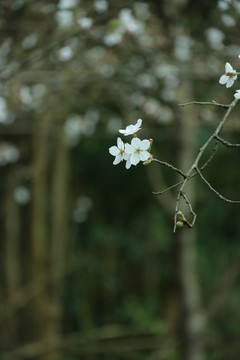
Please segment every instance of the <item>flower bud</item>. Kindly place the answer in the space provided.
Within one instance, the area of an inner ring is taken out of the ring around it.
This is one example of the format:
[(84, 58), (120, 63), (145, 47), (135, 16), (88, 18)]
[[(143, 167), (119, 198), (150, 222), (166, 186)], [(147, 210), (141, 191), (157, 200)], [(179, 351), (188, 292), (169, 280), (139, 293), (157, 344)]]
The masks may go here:
[(183, 227), (184, 225), (185, 224), (181, 221), (179, 221), (176, 223), (176, 227)]
[(149, 158), (149, 159), (143, 162), (143, 165), (147, 165), (151, 163), (152, 161), (152, 157)]
[(181, 219), (182, 221), (185, 220), (184, 214), (180, 211), (179, 212), (178, 210), (177, 215), (180, 221)]

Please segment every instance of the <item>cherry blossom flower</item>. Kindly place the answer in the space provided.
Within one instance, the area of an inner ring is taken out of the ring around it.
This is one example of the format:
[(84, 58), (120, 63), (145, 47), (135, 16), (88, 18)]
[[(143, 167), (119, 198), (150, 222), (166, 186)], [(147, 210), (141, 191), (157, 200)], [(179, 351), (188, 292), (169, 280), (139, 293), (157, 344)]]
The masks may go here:
[(230, 64), (231, 63), (226, 62), (225, 67), (225, 74), (220, 77), (219, 82), (221, 84), (226, 84), (227, 89), (228, 88), (232, 86), (234, 82), (237, 78), (236, 70), (234, 70)]
[(240, 99), (240, 90), (236, 90), (236, 94), (235, 92), (234, 96), (236, 99)]
[(149, 148), (151, 144), (149, 140), (141, 140), (138, 138), (133, 138), (131, 142), (131, 145), (126, 143), (125, 148), (126, 153), (130, 155), (130, 161), (131, 165), (137, 165), (140, 161), (144, 161), (143, 162), (147, 160), (151, 157), (151, 154), (147, 151)]
[[(125, 164), (126, 169), (129, 169), (131, 166), (132, 165), (130, 160), (131, 156), (130, 154), (126, 153), (125, 154), (126, 166)], [(128, 145), (130, 144), (125, 144)]]
[(116, 165), (122, 161), (124, 160), (128, 160), (129, 157), (130, 156), (125, 153), (125, 145), (121, 139), (121, 138), (118, 137), (117, 140), (117, 146), (113, 146), (109, 148), (109, 153), (114, 156), (115, 156), (115, 158), (113, 162), (114, 165)]
[(125, 128), (127, 129), (120, 129), (119, 132), (124, 135), (125, 135), (125, 136), (134, 134), (141, 129), (140, 127), (142, 123), (142, 119), (138, 119), (137, 123), (134, 125), (130, 125)]

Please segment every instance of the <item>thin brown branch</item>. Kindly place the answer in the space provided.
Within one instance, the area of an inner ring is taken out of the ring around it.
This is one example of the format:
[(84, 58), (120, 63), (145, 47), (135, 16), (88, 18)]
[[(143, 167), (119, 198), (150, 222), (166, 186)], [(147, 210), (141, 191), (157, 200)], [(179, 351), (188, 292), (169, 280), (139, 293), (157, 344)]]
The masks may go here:
[(211, 102), (203, 102), (194, 101), (190, 102), (181, 104), (178, 104), (178, 107), (184, 107), (186, 106), (195, 104), (200, 105), (212, 105), (223, 108), (229, 108), (230, 105), (225, 104), (221, 104), (213, 101)]
[(235, 143), (235, 144), (229, 142), (225, 140), (216, 134), (215, 136), (215, 140), (216, 138), (219, 142), (228, 147), (231, 147), (240, 148), (240, 144)]
[(197, 215), (194, 211), (193, 212), (192, 206), (186, 194), (187, 193), (181, 192), (181, 195), (184, 199), (189, 208), (189, 210), (193, 217), (192, 223), (187, 222), (187, 224), (189, 227), (193, 227), (195, 223)]
[[(198, 168), (198, 164), (203, 154), (209, 145), (216, 137), (216, 135), (219, 136), (219, 134), (225, 123), (230, 113), (238, 101), (238, 99), (234, 99), (234, 100), (231, 104), (227, 106), (228, 109), (221, 121), (219, 123), (216, 129), (199, 150), (198, 154), (195, 160), (190, 168), (186, 174), (186, 176), (179, 190), (177, 195), (175, 212), (174, 221), (174, 228), (173, 230), (175, 233), (176, 229), (177, 217), (177, 213), (179, 209), (179, 201), (180, 197), (183, 192), (186, 185), (189, 180), (194, 172), (197, 171), (201, 177), (201, 173)], [(229, 201), (221, 195), (214, 189), (211, 186), (206, 180), (204, 177), (203, 178), (208, 186), (216, 193), (216, 195), (228, 202), (238, 203), (239, 202), (234, 202), (231, 200)], [(197, 102), (191, 102), (194, 104)]]
[(184, 177), (182, 178), (186, 178), (186, 176), (181, 170), (166, 162), (153, 158), (152, 161), (157, 162), (173, 170), (182, 176)]
[(216, 154), (218, 147), (218, 142), (216, 142), (214, 146), (213, 150), (207, 161), (200, 167), (200, 170), (202, 170), (209, 165), (209, 164), (212, 160)]
[(200, 170), (196, 167), (196, 170), (203, 181), (204, 181), (211, 191), (212, 191), (222, 200), (229, 203), (236, 204), (240, 204), (240, 201), (236, 200), (237, 201), (228, 199), (222, 195), (215, 189), (211, 186), (211, 185), (202, 174)]
[[(200, 170), (203, 170), (212, 160), (216, 153), (218, 147), (218, 143), (216, 142), (212, 153), (209, 157), (207, 161), (201, 166)], [(152, 192), (153, 195), (161, 195), (166, 192), (182, 184), (183, 184), (184, 180), (182, 180), (165, 189), (161, 191), (156, 192)], [(197, 172), (194, 172), (189, 178), (189, 180), (193, 178), (193, 177), (197, 175)]]

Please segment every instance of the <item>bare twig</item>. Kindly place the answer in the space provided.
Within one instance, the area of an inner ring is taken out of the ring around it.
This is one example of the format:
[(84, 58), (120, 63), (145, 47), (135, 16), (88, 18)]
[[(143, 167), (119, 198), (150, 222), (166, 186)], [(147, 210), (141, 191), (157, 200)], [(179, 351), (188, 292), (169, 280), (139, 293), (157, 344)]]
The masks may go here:
[[(203, 170), (212, 160), (216, 153), (218, 147), (218, 143), (216, 141), (213, 151), (207, 161), (201, 166), (200, 170)], [(151, 192), (155, 195), (161, 195), (166, 192), (182, 184), (184, 180), (182, 180), (165, 189), (161, 191), (155, 192)], [(193, 177), (197, 175), (197, 172), (194, 172), (189, 178), (189, 180), (193, 178)]]
[(180, 186), (183, 182), (184, 181), (179, 181), (181, 182), (176, 183), (173, 185), (161, 191), (155, 192), (151, 192), (155, 195), (161, 195), (166, 192), (178, 186), (179, 184)]
[(234, 144), (227, 141), (222, 138), (216, 134), (215, 136), (215, 140), (216, 138), (219, 142), (228, 147), (231, 147), (240, 148), (240, 144)]
[[(224, 116), (213, 133), (207, 140), (204, 145), (200, 148), (197, 156), (195, 160), (190, 168), (186, 174), (186, 176), (179, 190), (177, 195), (175, 212), (174, 221), (174, 232), (176, 231), (177, 223), (177, 213), (179, 210), (179, 201), (180, 197), (183, 192), (186, 185), (189, 180), (194, 172), (197, 171), (200, 176), (201, 173), (198, 168), (198, 164), (202, 156), (206, 149), (213, 140), (218, 136), (224, 125), (229, 115), (233, 108), (237, 103), (239, 99), (235, 99), (232, 103), (227, 106), (228, 109)], [(208, 186), (223, 200), (226, 199), (225, 201), (228, 200), (221, 195), (214, 189), (213, 189), (209, 183), (205, 181)], [(232, 200), (228, 201), (226, 202), (232, 202)], [(193, 104), (195, 103), (197, 102), (193, 102)], [(237, 203), (239, 202), (235, 202), (233, 203)]]
[[(167, 191), (172, 189), (180, 185), (177, 195), (176, 199), (176, 203), (174, 219), (174, 227), (173, 231), (175, 232), (177, 227), (179, 208), (179, 203), (181, 196), (185, 201), (193, 217), (192, 223), (187, 223), (188, 227), (193, 227), (197, 216), (193, 209), (191, 204), (184, 190), (187, 183), (191, 178), (198, 174), (206, 184), (209, 188), (212, 191), (223, 201), (236, 204), (240, 203), (240, 201), (236, 201), (228, 199), (215, 190), (205, 178), (201, 172), (211, 161), (215, 155), (218, 147), (218, 142), (220, 142), (227, 146), (232, 147), (240, 147), (240, 144), (232, 144), (222, 139), (219, 135), (234, 106), (238, 103), (238, 99), (234, 99), (234, 100), (231, 104), (227, 105), (214, 102), (198, 102), (194, 101), (189, 103), (181, 104), (178, 106), (185, 106), (193, 104), (208, 105), (213, 105), (225, 108), (228, 108), (225, 114), (215, 130), (200, 149), (194, 161), (186, 174), (185, 174), (179, 169), (165, 162), (155, 159), (151, 160), (161, 164), (173, 170), (185, 178), (182, 181), (175, 184), (162, 191), (153, 193), (156, 195), (160, 195)], [(207, 147), (211, 144), (214, 139), (216, 140), (214, 148), (212, 153), (206, 162), (200, 167), (198, 165)]]
[(228, 199), (222, 195), (215, 189), (211, 186), (211, 185), (202, 174), (200, 170), (196, 167), (196, 170), (201, 178), (207, 185), (211, 191), (212, 191), (222, 200), (229, 203), (235, 204), (239, 204), (240, 202), (240, 201), (236, 200), (237, 201)]
[(182, 176), (184, 177), (182, 178), (186, 178), (186, 176), (181, 170), (166, 162), (153, 158), (152, 161), (154, 161), (159, 163), (173, 170), (178, 173)]
[(178, 107), (184, 107), (190, 105), (196, 104), (201, 105), (213, 105), (219, 107), (225, 108), (229, 108), (230, 105), (225, 104), (221, 104), (213, 101), (211, 102), (203, 102), (194, 101), (190, 102), (181, 104), (178, 104)]
[(189, 228), (190, 227), (193, 227), (195, 223), (197, 215), (193, 210), (191, 205), (190, 201), (189, 201), (187, 196), (186, 193), (182, 192), (181, 191), (181, 195), (184, 199), (189, 208), (189, 210), (193, 217), (192, 223), (188, 223)]

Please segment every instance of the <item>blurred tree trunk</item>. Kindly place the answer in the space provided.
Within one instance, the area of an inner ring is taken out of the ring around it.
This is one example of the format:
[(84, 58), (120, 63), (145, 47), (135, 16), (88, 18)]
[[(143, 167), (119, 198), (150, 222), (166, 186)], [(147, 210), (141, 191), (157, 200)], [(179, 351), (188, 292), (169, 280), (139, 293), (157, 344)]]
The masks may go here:
[[(178, 229), (176, 235), (176, 243), (178, 247), (179, 277), (183, 310), (181, 324), (183, 331), (183, 360), (201, 360), (205, 359), (203, 339), (205, 328), (205, 320), (201, 304), (201, 298), (197, 271), (196, 256), (196, 228), (190, 229), (188, 228)], [(177, 150), (178, 158), (178, 167), (185, 172), (188, 170), (194, 160), (197, 149), (196, 144), (196, 122), (193, 120), (196, 119), (196, 107), (189, 108), (179, 119), (178, 140), (178, 146)], [(191, 180), (186, 187), (188, 197), (193, 208), (195, 208), (194, 180)], [(180, 208), (191, 222), (191, 214), (189, 214), (187, 205), (183, 201)], [(187, 88), (183, 91), (185, 98), (189, 99), (191, 91)]]
[[(5, 216), (6, 223), (5, 234), (5, 249), (4, 253), (5, 267), (6, 291), (5, 296), (6, 299), (11, 299), (16, 293), (20, 286), (21, 280), (20, 237), (20, 221), (18, 205), (14, 199), (14, 190), (17, 184), (17, 180), (15, 176), (14, 171), (10, 170), (9, 174), (8, 174), (6, 179)], [(11, 345), (18, 342), (19, 318), (16, 316), (11, 316), (7, 320), (7, 325), (4, 332), (4, 337), (6, 336), (5, 340), (5, 344)], [(13, 306), (14, 308), (14, 303), (8, 303), (10, 311)]]
[[(183, 351), (179, 358), (183, 360), (201, 360), (205, 359), (203, 338), (205, 329), (205, 320), (201, 305), (201, 298), (197, 273), (196, 254), (196, 230), (187, 228), (178, 229), (173, 236), (174, 245), (173, 252), (173, 260), (176, 264), (175, 278), (171, 287), (173, 290), (168, 295), (168, 306), (166, 307), (165, 318), (169, 328), (175, 333), (178, 328), (179, 337)], [(195, 157), (197, 149), (196, 144), (196, 122), (193, 121), (196, 116), (196, 108), (190, 108), (181, 115), (179, 111), (175, 111), (175, 117), (177, 121), (177, 138), (175, 142), (175, 150), (177, 161), (176, 166), (184, 172), (188, 170)], [(161, 196), (156, 197), (160, 204), (169, 214), (173, 220), (174, 215), (176, 198), (169, 191)], [(155, 191), (159, 189), (159, 185), (162, 190), (169, 185), (164, 186), (164, 181), (159, 170), (158, 172), (155, 164), (151, 164), (148, 168), (149, 177)], [(193, 208), (195, 208), (194, 185), (194, 179), (187, 184), (187, 194)], [(180, 208), (188, 219), (191, 221), (188, 208), (182, 200)], [(190, 92), (188, 88), (184, 88), (182, 93), (185, 99), (190, 99)], [(178, 178), (177, 181), (183, 180)]]
[[(35, 340), (43, 340), (48, 332), (47, 329), (49, 325), (49, 317), (47, 311), (48, 298), (47, 293), (47, 288), (48, 270), (49, 266), (48, 259), (49, 238), (47, 210), (48, 188), (48, 157), (49, 153), (48, 146), (48, 138), (44, 136), (41, 136), (42, 128), (40, 123), (39, 126), (39, 130), (40, 136), (33, 137), (33, 156), (32, 160), (33, 172), (32, 201), (32, 242), (32, 279), (34, 289), (38, 294), (33, 301), (33, 331), (31, 332)], [(47, 124), (48, 119), (45, 119), (38, 120), (43, 122), (42, 126)]]
[[(55, 141), (51, 138), (52, 153), (55, 155), (51, 159), (54, 164), (50, 165), (49, 136), (34, 137), (34, 151), (33, 161), (34, 181), (33, 185), (32, 240), (32, 274), (35, 285), (35, 289), (39, 289), (39, 294), (33, 302), (33, 313), (35, 334), (35, 340), (50, 339), (60, 336), (62, 328), (62, 312), (61, 289), (62, 281), (64, 274), (64, 264), (65, 246), (67, 239), (67, 225), (68, 219), (67, 214), (68, 210), (67, 199), (68, 169), (68, 151), (62, 137)], [(53, 359), (57, 358), (57, 354), (52, 354), (41, 356), (41, 359)], [(50, 214), (46, 213), (48, 208), (52, 208)], [(49, 185), (50, 179), (52, 179), (51, 188)], [(51, 229), (50, 233), (50, 225), (52, 225)]]
[[(49, 291), (49, 313), (51, 317), (51, 324), (48, 328), (48, 338), (61, 335), (62, 329), (62, 317), (63, 313), (62, 302), (62, 286), (65, 269), (65, 261), (66, 245), (68, 233), (68, 178), (69, 176), (68, 149), (63, 137), (61, 137), (57, 140), (56, 147), (56, 152), (54, 158), (54, 162), (52, 178), (52, 231), (50, 257), (50, 273), (51, 279)], [(57, 358), (55, 357), (51, 353), (51, 360)]]

